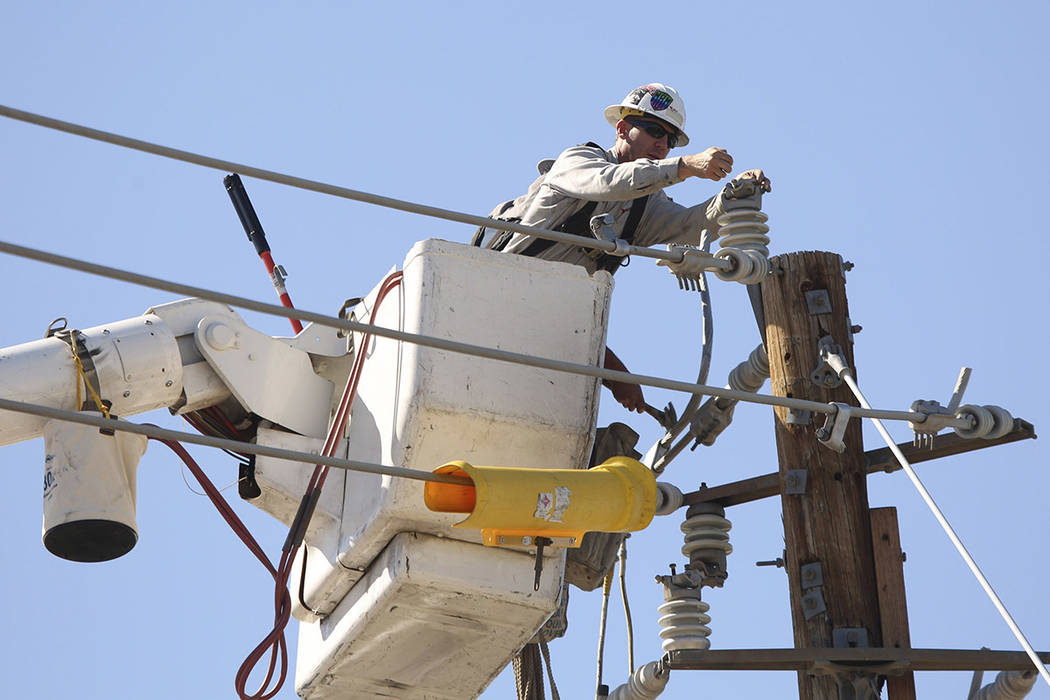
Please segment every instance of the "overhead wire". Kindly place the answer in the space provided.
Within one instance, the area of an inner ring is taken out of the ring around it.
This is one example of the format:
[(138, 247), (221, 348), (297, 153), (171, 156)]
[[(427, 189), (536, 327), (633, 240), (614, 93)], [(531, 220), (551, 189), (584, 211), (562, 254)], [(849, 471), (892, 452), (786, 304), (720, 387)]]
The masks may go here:
[[(479, 226), (525, 234), (572, 245), (612, 252), (618, 249), (614, 242), (479, 216), (383, 196), (293, 176), (161, 145), (21, 110), (0, 104), (0, 116), (131, 149), (201, 166), (239, 174), (302, 189), (416, 214)], [(625, 254), (678, 262), (683, 261), (684, 253), (627, 245)], [(710, 262), (713, 267), (730, 268), (732, 263), (715, 259)]]
[[(363, 371), (364, 363), (369, 355), (368, 348), (372, 337), (366, 333), (361, 339), (354, 361), (322, 449), (322, 456), (333, 456), (347, 424)], [(294, 546), (296, 550), (304, 537), (322, 488), (329, 472), (329, 466), (318, 464), (315, 468), (302, 499), (302, 503), (290, 527), (288, 540), (285, 547)], [(403, 272), (394, 272), (387, 276), (381, 284), (370, 314), (370, 322), (374, 324), (379, 310), (386, 296), (402, 283)], [(300, 576), (299, 599), (302, 605), (316, 614), (315, 610), (306, 603), (304, 595), (304, 584), (306, 572), (307, 556), (304, 549)]]
[[(72, 259), (53, 255), (47, 260), (31, 249), (0, 242), (0, 249), (6, 252), (137, 283), (205, 298), (225, 297), (227, 303), (287, 317), (314, 321), (330, 326), (413, 342), (423, 345), (554, 370), (689, 392), (695, 397), (700, 393), (768, 405), (778, 405), (830, 414), (835, 408), (816, 402), (782, 399), (706, 386), (699, 382), (692, 384), (529, 356), (373, 327), (366, 329), (363, 324), (295, 311), (288, 313), (244, 299), (216, 293), (210, 296), (188, 286), (171, 283), (161, 287), (156, 279), (85, 263), (79, 266)], [(155, 144), (0, 105), (0, 115), (76, 135), (173, 159), (313, 191), (417, 214), (526, 234), (549, 240), (612, 252), (617, 245), (612, 242), (482, 217), (345, 188)], [(1011, 629), (1035, 663), (1044, 680), (1050, 685), (1050, 675), (963, 545), (882, 424), (880, 418), (921, 422), (925, 414), (909, 411), (885, 411), (872, 409), (848, 374), (846, 379), (862, 406), (853, 415), (871, 418), (901, 465)], [(286, 673), (287, 651), (282, 635), (280, 640), (268, 638), (255, 650), (270, 648), (272, 652), (265, 680), (252, 698), (268, 700), (277, 690), (262, 692), (272, 678), (278, 653), (282, 662), (281, 681)], [(684, 257), (681, 252), (669, 252), (631, 245), (627, 254), (678, 262)], [(275, 597), (275, 620), (287, 622), (289, 607), (286, 587), (277, 582), (284, 595)], [(0, 399), (0, 408), (34, 413), (29, 404)], [(319, 464), (311, 483), (315, 489), (323, 485), (329, 465)], [(209, 431), (220, 432), (205, 421), (195, 426), (205, 425)], [(239, 693), (246, 678), (238, 674)], [(263, 553), (261, 558), (270, 570), (274, 569)], [(216, 441), (236, 442), (204, 435)], [(171, 438), (154, 438), (169, 444)], [(114, 420), (101, 418), (111, 426)], [(121, 272), (122, 277), (106, 273)]]
[[(962, 558), (1017, 640), (1021, 644), (1045, 682), (1050, 686), (1050, 673), (1011, 615), (934, 500), (931, 495), (881, 421), (877, 419), (871, 419), (874, 425), (920, 495)], [(871, 407), (850, 371), (839, 371), (840, 376), (853, 393), (862, 407)]]
[(128, 432), (143, 435), (152, 439), (178, 441), (221, 449), (228, 449), (290, 461), (314, 464), (318, 463), (341, 469), (437, 483), (461, 484), (470, 483), (467, 479), (450, 475), (335, 457), (231, 440), (223, 438), (168, 429), (151, 424), (140, 424), (120, 419), (106, 419), (90, 413), (63, 410), (52, 407), (0, 398), (0, 409), (92, 426), (109, 430)]
[[(694, 394), (698, 393), (752, 403), (806, 410), (822, 414), (836, 413), (837, 408), (829, 404), (794, 398), (772, 396), (609, 369), (481, 346), (357, 322), (301, 309), (294, 309), (123, 270), (0, 240), (0, 252), (187, 296), (200, 298), (273, 315), (310, 321), (322, 326), (375, 335), (438, 349), (556, 371), (679, 391)], [(926, 419), (926, 414), (910, 411), (856, 408), (851, 411), (851, 416), (910, 421), (920, 423)], [(946, 422), (947, 427), (970, 428), (972, 423), (966, 418), (957, 418)]]

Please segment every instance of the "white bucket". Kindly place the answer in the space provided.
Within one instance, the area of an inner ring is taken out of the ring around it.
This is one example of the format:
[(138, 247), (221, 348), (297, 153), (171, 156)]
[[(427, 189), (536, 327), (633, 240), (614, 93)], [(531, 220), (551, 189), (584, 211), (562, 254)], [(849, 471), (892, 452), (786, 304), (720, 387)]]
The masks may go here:
[(45, 456), (43, 503), (43, 543), (50, 552), (64, 559), (82, 562), (106, 561), (122, 556), (133, 548), (137, 540), (136, 515), (136, 475), (138, 463), (146, 448), (146, 436), (123, 432), (108, 435), (100, 433), (100, 428), (54, 420), (44, 426)]

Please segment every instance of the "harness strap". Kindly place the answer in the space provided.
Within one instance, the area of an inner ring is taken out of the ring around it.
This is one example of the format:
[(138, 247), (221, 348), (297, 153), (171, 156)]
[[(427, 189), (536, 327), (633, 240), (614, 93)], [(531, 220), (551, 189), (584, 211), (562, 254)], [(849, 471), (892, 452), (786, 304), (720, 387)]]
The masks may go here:
[[(590, 220), (599, 202), (589, 201), (579, 210), (553, 229), (561, 232), (586, 236), (590, 235)], [(648, 202), (649, 194), (633, 200), (620, 237), (629, 244), (633, 243), (633, 239)], [(595, 258), (597, 268), (613, 273), (630, 258), (602, 253)], [(555, 241), (540, 238), (536, 238), (519, 254), (533, 257), (538, 256), (554, 245)], [(491, 247), (495, 250), (503, 250), (512, 238), (512, 233), (504, 231)], [(512, 202), (506, 202), (498, 213), (503, 214)], [(601, 149), (601, 146), (593, 142), (587, 142), (586, 146)], [(480, 246), (480, 236), (476, 235), (474, 243)], [(585, 253), (593, 255), (591, 249), (581, 249)], [(520, 221), (520, 216), (508, 220)]]
[[(589, 234), (589, 222), (592, 215), (597, 206), (597, 202), (587, 202), (585, 206), (567, 219), (554, 230), (583, 236)], [(555, 244), (555, 241), (537, 238), (519, 254), (533, 257), (537, 256)]]
[[(648, 201), (649, 195), (644, 196), (633, 200), (632, 205), (620, 237), (628, 244), (632, 244), (637, 227), (643, 215)], [(598, 268), (614, 274), (619, 267), (629, 260), (629, 256), (621, 257), (605, 253), (597, 260)]]

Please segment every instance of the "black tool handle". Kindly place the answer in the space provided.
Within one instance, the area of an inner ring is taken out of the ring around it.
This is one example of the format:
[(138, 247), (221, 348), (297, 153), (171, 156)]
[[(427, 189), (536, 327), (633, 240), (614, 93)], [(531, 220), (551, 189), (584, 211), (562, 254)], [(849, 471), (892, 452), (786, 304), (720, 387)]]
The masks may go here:
[(269, 252), (270, 248), (266, 240), (264, 231), (239, 176), (235, 173), (225, 177), (223, 182), (246, 233), (248, 238), (254, 245), (259, 255)]

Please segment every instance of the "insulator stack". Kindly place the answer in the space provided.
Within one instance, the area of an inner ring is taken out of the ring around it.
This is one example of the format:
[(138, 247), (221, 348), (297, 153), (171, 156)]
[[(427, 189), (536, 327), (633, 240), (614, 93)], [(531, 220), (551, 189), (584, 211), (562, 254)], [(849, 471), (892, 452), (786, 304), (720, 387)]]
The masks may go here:
[(972, 696), (971, 700), (1021, 700), (1026, 697), (1033, 688), (1038, 678), (1036, 672), (1032, 671), (1003, 671), (998, 673), (994, 682), (982, 688)]
[(962, 438), (977, 438), (994, 439), (1002, 437), (1011, 432), (1014, 426), (1014, 420), (1011, 414), (1004, 408), (994, 405), (979, 406), (975, 405), (964, 405), (959, 408), (956, 414), (957, 417), (970, 417), (973, 425), (969, 428), (955, 428), (955, 432)]
[(661, 666), (660, 662), (654, 661), (642, 666), (633, 673), (626, 683), (618, 687), (608, 696), (608, 700), (654, 700), (662, 693), (668, 682), (670, 673)]
[(758, 284), (769, 274), (770, 266), (768, 259), (769, 227), (766, 223), (768, 216), (761, 211), (761, 188), (753, 179), (730, 182), (724, 190), (723, 201), (726, 212), (718, 218), (720, 248), (715, 257), (733, 262), (733, 268), (727, 271), (715, 271), (718, 278), (727, 281), (737, 281), (747, 284)]
[(674, 574), (672, 568), (672, 574), (657, 577), (657, 581), (663, 584), (664, 603), (657, 608), (660, 615), (658, 622), (661, 627), (662, 648), (665, 653), (672, 651), (687, 649), (706, 649), (710, 647), (709, 636), (712, 630), (707, 626), (711, 619), (708, 614), (709, 605), (700, 600), (701, 588), (699, 575), (689, 568), (683, 574)]
[(737, 365), (731, 372), (728, 379), (729, 387), (734, 390), (754, 393), (758, 391), (769, 377), (770, 371), (768, 358), (765, 348), (759, 344), (750, 354), (747, 360)]
[(728, 532), (731, 527), (731, 522), (725, 518), (725, 508), (713, 503), (702, 503), (691, 506), (686, 513), (686, 519), (680, 526), (686, 538), (681, 552), (690, 560), (690, 568), (700, 577), (701, 586), (721, 587), (727, 577), (726, 556), (732, 552)]

